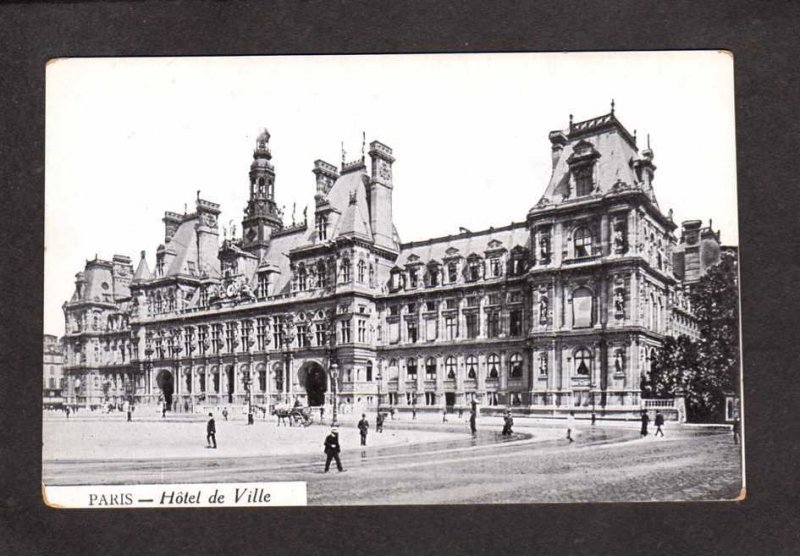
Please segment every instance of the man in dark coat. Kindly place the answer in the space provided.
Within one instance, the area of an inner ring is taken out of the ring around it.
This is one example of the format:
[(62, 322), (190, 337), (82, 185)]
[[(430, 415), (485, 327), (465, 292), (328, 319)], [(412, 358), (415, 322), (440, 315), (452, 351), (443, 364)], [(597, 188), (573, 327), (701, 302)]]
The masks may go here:
[(380, 412), (379, 411), (376, 417), (376, 432), (381, 433), (383, 432), (384, 414)]
[(340, 472), (344, 470), (341, 463), (339, 455), (340, 451), (340, 447), (338, 437), (338, 429), (332, 428), (330, 433), (326, 438), (324, 444), (324, 452), (326, 455), (326, 462), (324, 472), (328, 473), (330, 465), (332, 459), (335, 459), (338, 471)]
[(663, 438), (664, 434), (662, 428), (664, 424), (664, 417), (658, 409), (656, 412), (655, 419), (654, 423), (656, 427), (656, 431), (653, 436), (657, 436), (660, 434)]
[(216, 432), (215, 421), (212, 413), (208, 413), (210, 418), (207, 424), (207, 443), (208, 447), (217, 448), (217, 445), (215, 437)]
[(646, 410), (642, 410), (641, 415), (641, 432), (640, 432), (642, 439), (648, 435), (649, 416)]
[(366, 440), (369, 427), (369, 424), (366, 418), (365, 414), (362, 414), (362, 419), (358, 423), (358, 428), (360, 432), (361, 444), (362, 446), (366, 446)]
[(513, 419), (511, 415), (510, 411), (506, 411), (504, 418), (504, 426), (502, 430), (502, 436), (510, 436), (512, 433)]
[(475, 436), (477, 432), (476, 423), (476, 411), (473, 409), (470, 413), (469, 423), (470, 425), (470, 429), (473, 436)]

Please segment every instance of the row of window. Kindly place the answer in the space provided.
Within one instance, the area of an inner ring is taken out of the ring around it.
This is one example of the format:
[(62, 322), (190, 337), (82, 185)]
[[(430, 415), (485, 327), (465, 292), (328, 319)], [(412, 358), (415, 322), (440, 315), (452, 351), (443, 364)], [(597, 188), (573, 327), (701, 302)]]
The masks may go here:
[[(522, 309), (514, 309), (503, 315), (501, 311), (485, 311), (485, 338), (499, 338), (506, 332), (508, 336), (515, 337), (523, 335), (523, 316)], [(480, 337), (480, 317), (478, 311), (464, 313), (463, 318), (463, 330), (458, 314), (444, 316), (444, 339), (448, 340), (467, 339), (476, 339)], [(406, 319), (405, 324), (406, 332), (404, 340), (410, 343), (415, 343), (419, 341), (433, 341), (439, 338), (439, 319), (423, 319), (423, 326), (424, 335), (420, 338), (420, 325), (417, 319)], [(400, 321), (388, 322), (390, 343), (399, 343), (401, 339)]]
[[(508, 377), (513, 378), (523, 378), (523, 358), (521, 354), (515, 353), (508, 358)], [(501, 363), (500, 357), (496, 354), (490, 354), (487, 358), (487, 378), (494, 379), (499, 378)], [(447, 356), (444, 361), (444, 379), (455, 380), (457, 372), (457, 359), (453, 356)], [(424, 361), (425, 380), (436, 380), (438, 375), (437, 360), (433, 357), (429, 357)], [(476, 379), (478, 371), (478, 358), (471, 354), (465, 361), (466, 379)], [(405, 365), (407, 380), (416, 380), (418, 371), (417, 358), (408, 358)], [(389, 379), (399, 379), (398, 359), (390, 359), (388, 367)]]
[(416, 289), (420, 287), (433, 287), (460, 283), (463, 278), (463, 282), (474, 282), (484, 279), (500, 278), (505, 275), (512, 276), (522, 276), (526, 269), (524, 256), (517, 253), (506, 262), (499, 256), (490, 257), (485, 260), (478, 255), (473, 254), (468, 257), (462, 269), (462, 263), (456, 260), (449, 261), (443, 265), (437, 262), (430, 262), (426, 265), (419, 263), (408, 264), (405, 271), (399, 268), (393, 269), (391, 273), (391, 286), (392, 290), (407, 289)]

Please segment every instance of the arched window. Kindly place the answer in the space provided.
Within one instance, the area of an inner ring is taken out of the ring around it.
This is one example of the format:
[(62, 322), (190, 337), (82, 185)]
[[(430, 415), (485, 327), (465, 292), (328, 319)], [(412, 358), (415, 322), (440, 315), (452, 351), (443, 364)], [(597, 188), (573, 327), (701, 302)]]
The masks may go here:
[(515, 353), (510, 357), (509, 362), (509, 374), (511, 378), (522, 378), (523, 374), (523, 358), (519, 353)]
[(398, 379), (398, 363), (396, 359), (390, 359), (388, 366), (388, 375), (389, 380), (394, 380)]
[(491, 354), (488, 358), (487, 365), (488, 363), (488, 378), (498, 378), (499, 375), (500, 359), (496, 354)]
[(416, 379), (417, 375), (417, 362), (416, 358), (408, 358), (406, 367), (407, 371), (407, 377), (410, 379)]
[(579, 227), (574, 234), (574, 239), (575, 257), (589, 257), (592, 253), (592, 235), (589, 229), (585, 227)]
[(592, 362), (592, 353), (586, 348), (580, 348), (575, 353), (575, 374), (579, 375), (588, 376), (590, 373)]
[(436, 359), (432, 357), (428, 357), (425, 364), (426, 376), (426, 380), (435, 380), (436, 376), (437, 368)]
[(467, 377), (474, 380), (477, 376), (477, 370), (478, 362), (477, 357), (471, 355), (467, 357), (466, 362), (467, 373)]
[(455, 357), (451, 356), (446, 359), (445, 364), (446, 377), (449, 379), (456, 379), (456, 371), (457, 365)]
[(365, 278), (366, 264), (363, 260), (359, 260), (357, 267), (357, 278), (358, 282), (363, 284), (365, 282)]

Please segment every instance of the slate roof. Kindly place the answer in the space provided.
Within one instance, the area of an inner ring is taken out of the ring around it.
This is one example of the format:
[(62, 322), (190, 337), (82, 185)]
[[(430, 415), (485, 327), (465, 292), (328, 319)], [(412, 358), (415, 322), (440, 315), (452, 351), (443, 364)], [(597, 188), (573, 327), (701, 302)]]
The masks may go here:
[(403, 266), (409, 263), (409, 258), (418, 257), (420, 261), (426, 264), (432, 261), (442, 263), (444, 258), (459, 256), (465, 258), (474, 253), (484, 258), (486, 250), (503, 249), (510, 251), (517, 246), (527, 248), (530, 238), (530, 233), (524, 222), (496, 229), (492, 228), (485, 230), (438, 238), (417, 242), (413, 242), (401, 245), (401, 252), (396, 262), (396, 266)]

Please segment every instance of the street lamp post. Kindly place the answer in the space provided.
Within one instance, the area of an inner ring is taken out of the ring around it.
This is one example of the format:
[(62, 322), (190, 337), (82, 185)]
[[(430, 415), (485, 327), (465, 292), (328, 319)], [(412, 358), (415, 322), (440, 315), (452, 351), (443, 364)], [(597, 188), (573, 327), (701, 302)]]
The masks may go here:
[(339, 372), (338, 368), (338, 364), (336, 362), (332, 362), (330, 366), (330, 370), (332, 386), (333, 396), (333, 409), (332, 426), (338, 426), (338, 411), (337, 388)]
[(382, 390), (382, 374), (379, 368), (376, 378), (378, 382), (377, 385), (378, 392), (377, 407), (377, 411), (379, 414), (381, 410)]
[(253, 425), (254, 423), (252, 408), (252, 387), (251, 389), (252, 382), (251, 371), (248, 369), (244, 376), (243, 384), (244, 384), (246, 395), (248, 410), (248, 425)]

